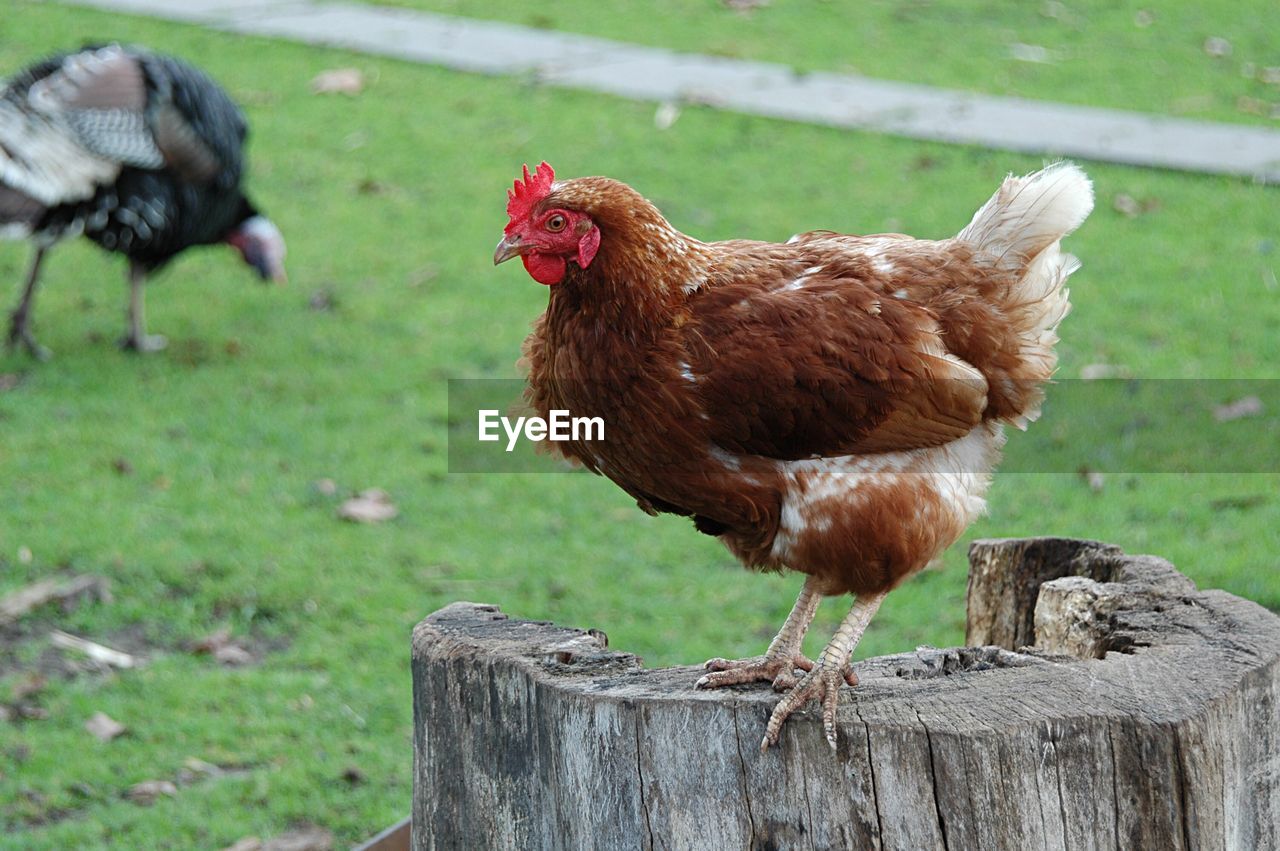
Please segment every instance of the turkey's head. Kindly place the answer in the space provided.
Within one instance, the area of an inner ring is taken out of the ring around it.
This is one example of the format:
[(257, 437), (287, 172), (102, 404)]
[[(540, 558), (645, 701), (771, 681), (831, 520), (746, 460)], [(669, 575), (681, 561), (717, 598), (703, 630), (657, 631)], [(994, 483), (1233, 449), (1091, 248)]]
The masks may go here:
[(260, 215), (253, 215), (242, 222), (225, 238), (226, 242), (236, 248), (245, 262), (256, 270), (263, 280), (283, 283), (288, 281), (284, 266), (286, 246), (281, 232), (270, 220)]

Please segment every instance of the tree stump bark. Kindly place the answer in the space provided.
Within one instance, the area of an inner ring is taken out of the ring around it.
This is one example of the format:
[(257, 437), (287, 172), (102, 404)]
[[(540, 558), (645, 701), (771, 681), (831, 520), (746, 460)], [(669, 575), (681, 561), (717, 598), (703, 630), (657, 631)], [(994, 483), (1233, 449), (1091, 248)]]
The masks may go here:
[(832, 755), (813, 707), (792, 715), (777, 746), (762, 755), (757, 746), (777, 696), (764, 684), (707, 692), (693, 689), (700, 667), (645, 670), (635, 655), (609, 650), (604, 634), (509, 618), (493, 605), (455, 602), (418, 624), (413, 641), (414, 748), (413, 848), (418, 849), (710, 848), (995, 849), (1280, 849), (1280, 618), (1257, 605), (1218, 591), (1201, 591), (1161, 558), (1124, 555), (1115, 547), (1082, 540), (977, 541), (971, 549), (968, 638), (984, 647), (928, 649), (856, 663), (861, 684), (841, 695), (838, 753)]

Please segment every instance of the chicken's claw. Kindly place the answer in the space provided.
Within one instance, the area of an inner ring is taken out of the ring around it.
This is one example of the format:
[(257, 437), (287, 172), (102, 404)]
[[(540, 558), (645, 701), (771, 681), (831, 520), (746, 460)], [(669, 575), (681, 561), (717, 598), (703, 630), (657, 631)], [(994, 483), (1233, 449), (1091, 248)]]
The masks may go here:
[(731, 660), (715, 657), (704, 664), (704, 668), (711, 672), (701, 677), (694, 685), (698, 688), (715, 688), (758, 681), (772, 681), (774, 689), (781, 691), (793, 686), (797, 682), (792, 670), (798, 668), (804, 671), (811, 671), (815, 664), (800, 653), (788, 655), (784, 654), (759, 656), (741, 660)]
[(839, 667), (820, 662), (802, 678), (779, 702), (771, 714), (761, 745), (762, 752), (777, 743), (783, 724), (794, 711), (815, 698), (821, 703), (825, 736), (833, 751), (837, 748), (837, 733), (835, 724), (840, 688), (842, 682), (854, 687), (859, 680), (847, 664)]

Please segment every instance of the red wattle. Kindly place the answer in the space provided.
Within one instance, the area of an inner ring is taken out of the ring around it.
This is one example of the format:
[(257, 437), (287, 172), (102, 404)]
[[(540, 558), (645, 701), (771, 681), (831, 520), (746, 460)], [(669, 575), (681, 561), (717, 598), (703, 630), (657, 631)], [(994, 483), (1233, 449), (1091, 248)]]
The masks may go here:
[(567, 269), (567, 264), (565, 258), (555, 255), (533, 253), (524, 255), (521, 259), (529, 275), (536, 281), (545, 285), (553, 285), (561, 282), (565, 276)]

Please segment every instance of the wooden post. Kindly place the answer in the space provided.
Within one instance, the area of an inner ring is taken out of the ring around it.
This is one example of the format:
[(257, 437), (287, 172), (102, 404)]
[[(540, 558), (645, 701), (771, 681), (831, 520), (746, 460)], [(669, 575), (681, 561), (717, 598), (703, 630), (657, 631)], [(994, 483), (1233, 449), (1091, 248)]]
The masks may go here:
[(861, 685), (841, 695), (839, 752), (832, 755), (812, 707), (787, 721), (778, 747), (761, 754), (757, 744), (777, 696), (765, 684), (708, 692), (694, 690), (698, 667), (646, 670), (632, 654), (609, 650), (604, 634), (509, 618), (493, 605), (455, 602), (418, 624), (413, 641), (414, 748), (413, 849), (703, 848), (980, 849), (1280, 849), (1280, 618), (1259, 606), (1219, 591), (1200, 591), (1165, 561), (1090, 542), (1038, 539), (974, 543), (968, 633), (989, 646), (908, 653), (856, 663)]

